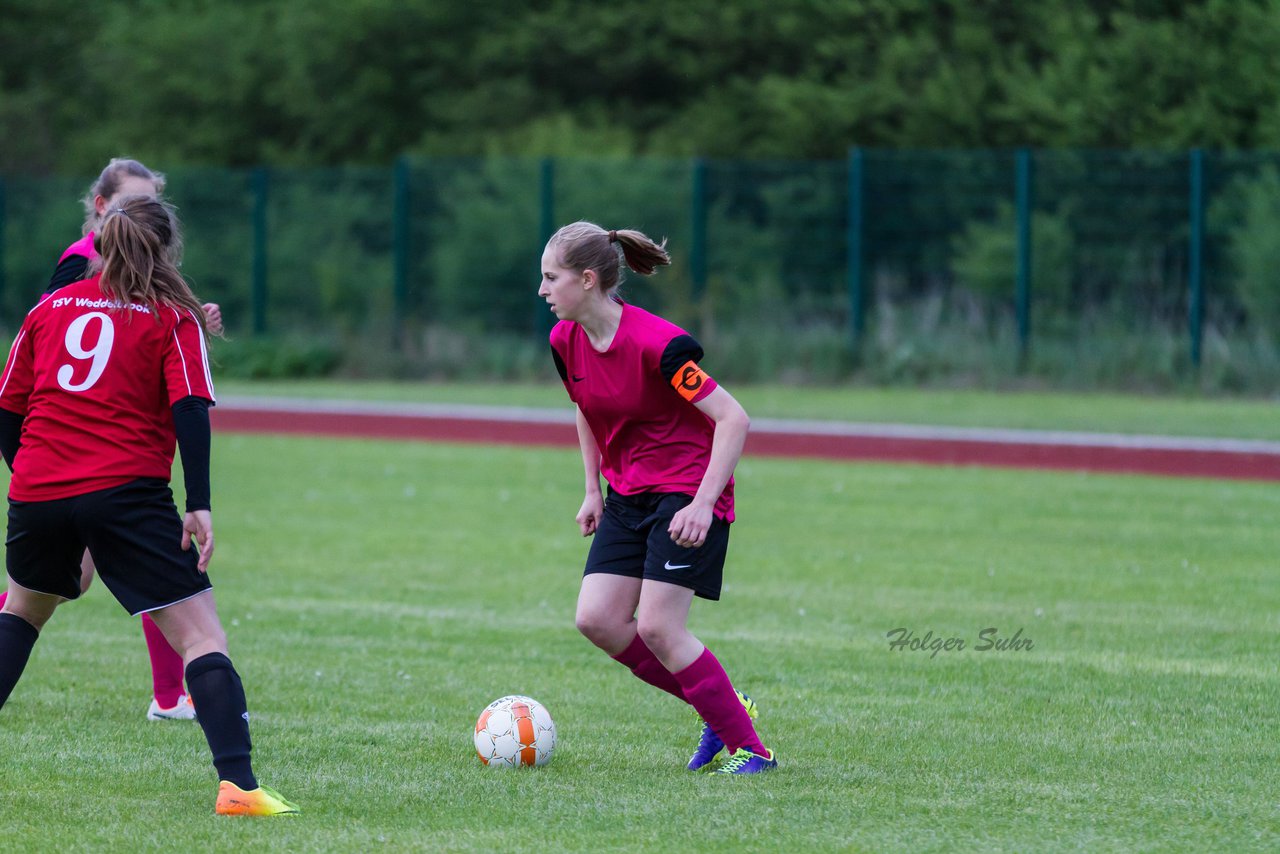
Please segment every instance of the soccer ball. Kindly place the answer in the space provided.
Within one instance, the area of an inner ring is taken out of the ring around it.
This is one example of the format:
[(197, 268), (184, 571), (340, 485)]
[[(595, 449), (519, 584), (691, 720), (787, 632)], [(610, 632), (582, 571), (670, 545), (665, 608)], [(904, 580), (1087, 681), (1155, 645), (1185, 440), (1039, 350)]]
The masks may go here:
[(481, 763), (491, 768), (503, 768), (545, 765), (550, 759), (557, 741), (555, 724), (544, 706), (531, 698), (520, 695), (510, 695), (494, 701), (483, 710), (475, 725), (474, 744)]

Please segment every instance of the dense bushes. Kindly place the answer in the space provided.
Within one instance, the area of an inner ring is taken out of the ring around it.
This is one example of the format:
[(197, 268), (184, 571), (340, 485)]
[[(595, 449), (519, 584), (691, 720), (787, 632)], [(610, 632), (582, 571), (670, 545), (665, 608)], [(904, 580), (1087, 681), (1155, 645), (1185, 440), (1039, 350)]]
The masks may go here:
[(397, 155), (621, 155), (840, 158), (850, 145), (907, 148), (962, 147), (1280, 148), (1280, 0), (1039, 0), (899, 0), (895, 2), (759, 0), (695, 4), (674, 0), (616, 4), (574, 0), (469, 4), (359, 0), (251, 0), (242, 3), (37, 0), (4, 0), (0, 36), (0, 173), (90, 173), (111, 155), (127, 153), (169, 169), (182, 165), (388, 165)]

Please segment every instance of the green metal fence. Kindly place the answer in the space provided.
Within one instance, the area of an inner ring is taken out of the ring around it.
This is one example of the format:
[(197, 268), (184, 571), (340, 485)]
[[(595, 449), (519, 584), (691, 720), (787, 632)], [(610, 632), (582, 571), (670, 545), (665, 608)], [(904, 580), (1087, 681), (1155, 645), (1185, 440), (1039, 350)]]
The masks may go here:
[[(632, 275), (623, 286), (627, 297), (691, 327), (721, 359), (720, 375), (757, 379), (837, 379), (858, 373), (877, 379), (908, 381), (1039, 376), (1081, 383), (1265, 387), (1280, 375), (1274, 335), (1280, 325), (1280, 154), (1104, 151), (900, 151), (853, 149), (843, 161), (730, 161), (699, 159), (402, 159), (390, 168), (170, 170), (167, 195), (180, 207), (188, 244), (184, 269), (202, 297), (222, 303), (232, 342), (324, 341), (351, 370), (371, 373), (508, 375), (542, 366), (550, 315), (536, 295), (541, 248), (554, 227), (580, 218), (668, 237), (675, 263), (651, 280)], [(86, 177), (0, 177), (0, 325), (9, 333), (42, 289), (61, 250), (79, 234)]]

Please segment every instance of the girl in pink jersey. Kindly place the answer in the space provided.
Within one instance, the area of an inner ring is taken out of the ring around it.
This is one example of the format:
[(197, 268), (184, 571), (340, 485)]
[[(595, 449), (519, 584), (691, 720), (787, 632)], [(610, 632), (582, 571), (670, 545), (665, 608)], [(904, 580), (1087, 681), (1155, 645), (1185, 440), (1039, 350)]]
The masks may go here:
[[(104, 584), (131, 615), (150, 613), (185, 664), (185, 674), (220, 781), (215, 812), (226, 815), (281, 815), (299, 810), (257, 781), (252, 768), (249, 718), (242, 683), (231, 661), (206, 572), (215, 547), (209, 484), (210, 440), (208, 409), (214, 401), (202, 308), (179, 272), (180, 231), (171, 207), (151, 196), (129, 196), (106, 211), (96, 242), (102, 255), (101, 272), (43, 297), (25, 318), (0, 377), (0, 453), (14, 474), (10, 478), (6, 562), (10, 594), (0, 613), (0, 708), (23, 673), (42, 628), (62, 602), (80, 597), (80, 560), (88, 548)], [(178, 514), (170, 486), (175, 447), (182, 453), (187, 512)]]
[[(584, 501), (576, 518), (583, 536), (593, 536), (578, 600), (576, 625), (586, 637), (644, 681), (691, 704), (703, 720), (699, 744), (687, 768), (726, 774), (749, 774), (774, 769), (778, 763), (754, 730), (755, 702), (734, 688), (717, 659), (686, 627), (693, 596), (718, 600), (733, 511), (733, 473), (749, 428), (749, 418), (736, 400), (697, 365), (703, 350), (683, 329), (617, 298), (615, 290), (622, 278), (622, 263), (644, 276), (670, 261), (664, 247), (636, 230), (607, 231), (594, 223), (578, 222), (561, 228), (549, 241), (543, 254), (540, 293), (560, 321), (550, 335), (554, 361), (576, 410), (576, 420), (586, 477)], [(725, 748), (729, 756), (717, 767), (713, 763)], [(600, 489), (602, 475), (608, 486), (607, 498)]]
[[(94, 248), (95, 235), (106, 212), (127, 196), (160, 197), (165, 185), (165, 177), (135, 160), (116, 158), (110, 161), (83, 199), (86, 215), (81, 239), (71, 244), (63, 253), (45, 291), (49, 294), (63, 287), (88, 278), (98, 255)], [(174, 651), (149, 615), (143, 615), (142, 624), (153, 673), (153, 696), (146, 714), (147, 720), (193, 720), (197, 714), (183, 686), (183, 667), (181, 657)], [(208, 303), (203, 306), (209, 331), (213, 334), (221, 334), (222, 323), (219, 305)], [(86, 551), (82, 564), (81, 589), (86, 591), (93, 580), (94, 566), (91, 558)], [(7, 597), (7, 591), (0, 594), (0, 608)]]

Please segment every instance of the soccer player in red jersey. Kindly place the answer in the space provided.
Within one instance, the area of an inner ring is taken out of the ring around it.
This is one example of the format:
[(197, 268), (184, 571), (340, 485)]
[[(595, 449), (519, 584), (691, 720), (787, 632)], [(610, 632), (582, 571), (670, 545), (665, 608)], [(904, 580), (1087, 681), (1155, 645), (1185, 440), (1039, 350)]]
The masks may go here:
[[(90, 265), (98, 257), (94, 247), (95, 232), (107, 210), (115, 206), (119, 199), (132, 195), (160, 197), (165, 185), (165, 178), (134, 159), (115, 158), (110, 161), (83, 199), (86, 214), (83, 237), (69, 246), (63, 253), (46, 289), (45, 294), (87, 278)], [(143, 614), (142, 623), (153, 674), (153, 696), (146, 714), (147, 720), (192, 720), (197, 716), (193, 704), (183, 689), (183, 663), (149, 615)], [(221, 313), (218, 304), (208, 303), (203, 306), (209, 331), (214, 335), (222, 332)], [(86, 592), (92, 581), (95, 566), (87, 551), (82, 562), (81, 590)], [(0, 592), (1, 608), (8, 592)]]
[[(214, 548), (209, 481), (210, 430), (207, 409), (215, 400), (204, 337), (207, 320), (176, 264), (182, 244), (173, 209), (152, 196), (130, 196), (106, 211), (96, 240), (101, 272), (44, 296), (25, 318), (0, 379), (0, 452), (11, 469), (6, 560), (10, 593), (0, 613), (0, 708), (21, 676), (40, 631), (61, 602), (81, 596), (81, 557), (87, 548), (106, 587), (133, 616), (148, 612), (185, 663), (185, 676), (220, 779), (216, 813), (240, 815), (272, 815), (297, 812), (297, 808), (257, 782), (250, 761), (251, 746), (244, 691), (230, 658), (206, 573)], [(187, 505), (185, 516), (178, 516), (169, 484), (175, 446), (182, 452)]]
[[(540, 293), (560, 321), (550, 335), (554, 361), (571, 400), (576, 404), (576, 420), (586, 477), (586, 496), (576, 518), (583, 536), (593, 536), (578, 600), (576, 624), (586, 637), (644, 681), (690, 703), (702, 718), (701, 740), (687, 768), (708, 771), (724, 748), (730, 752), (715, 773), (746, 774), (774, 769), (778, 763), (754, 730), (755, 702), (735, 689), (717, 659), (686, 627), (693, 597), (718, 600), (734, 507), (732, 474), (743, 448), (750, 421), (739, 403), (698, 366), (703, 348), (679, 326), (621, 300), (616, 293), (624, 264), (644, 276), (670, 261), (665, 249), (637, 230), (607, 231), (595, 224), (580, 222), (560, 228), (544, 248)], [(601, 493), (601, 475), (609, 485), (607, 498)]]

